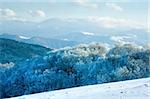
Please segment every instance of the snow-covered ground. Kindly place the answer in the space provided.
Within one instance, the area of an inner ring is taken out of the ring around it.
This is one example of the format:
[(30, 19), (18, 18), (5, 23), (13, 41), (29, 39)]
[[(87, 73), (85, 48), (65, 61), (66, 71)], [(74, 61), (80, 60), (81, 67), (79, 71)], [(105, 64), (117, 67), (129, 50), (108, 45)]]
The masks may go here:
[(150, 78), (142, 78), (144, 79), (140, 79), (124, 81), (109, 83), (93, 85), (86, 86), (80, 87), (71, 88), (67, 89), (53, 91), (40, 93), (36, 94), (26, 95), (18, 97), (10, 98), (13, 99), (150, 99)]

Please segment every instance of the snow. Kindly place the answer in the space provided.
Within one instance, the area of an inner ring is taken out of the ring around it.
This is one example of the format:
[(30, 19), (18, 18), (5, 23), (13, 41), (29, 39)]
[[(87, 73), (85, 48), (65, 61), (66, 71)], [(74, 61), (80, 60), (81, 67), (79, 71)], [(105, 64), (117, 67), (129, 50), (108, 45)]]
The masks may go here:
[(30, 37), (21, 36), (20, 34), (19, 38), (24, 39), (30, 39)]
[(149, 96), (150, 98), (150, 78), (142, 78), (144, 79), (140, 79), (124, 81), (109, 83), (93, 85), (84, 86), (82, 87), (78, 87), (66, 89), (53, 91), (40, 93), (36, 94), (26, 95), (18, 97), (10, 98), (13, 99), (148, 99)]
[(94, 33), (88, 32), (82, 32), (83, 35), (94, 36)]
[(69, 41), (69, 39), (65, 38), (66, 39), (62, 39), (65, 41)]
[(127, 44), (132, 44), (134, 42), (129, 42), (124, 39), (128, 39), (132, 37), (126, 36), (112, 36), (109, 38), (113, 41), (122, 45)]

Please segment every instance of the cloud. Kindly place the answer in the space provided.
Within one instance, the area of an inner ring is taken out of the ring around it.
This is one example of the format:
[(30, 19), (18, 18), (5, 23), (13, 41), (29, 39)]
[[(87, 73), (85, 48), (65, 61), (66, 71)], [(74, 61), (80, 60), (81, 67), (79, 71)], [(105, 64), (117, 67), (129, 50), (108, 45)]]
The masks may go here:
[(16, 12), (11, 9), (0, 9), (0, 17), (8, 18), (9, 17), (16, 17)]
[(120, 18), (106, 17), (102, 17), (96, 16), (94, 17), (88, 17), (88, 19), (89, 21), (104, 27), (109, 28), (132, 28), (139, 29), (147, 27), (143, 24), (139, 22), (127, 19), (120, 19), (122, 18), (118, 19)]
[(38, 11), (29, 11), (30, 15), (33, 17), (46, 17), (46, 16), (45, 12), (41, 10), (36, 10)]
[(89, 8), (92, 8), (97, 9), (98, 7), (98, 5), (94, 3), (89, 2), (89, 0), (76, 0), (75, 2), (77, 5)]
[(115, 11), (123, 11), (123, 8), (120, 6), (114, 3), (106, 3), (105, 5)]
[(23, 22), (26, 21), (24, 18), (18, 16), (16, 12), (13, 10), (8, 8), (6, 9), (1, 9), (0, 7), (0, 20), (18, 20)]

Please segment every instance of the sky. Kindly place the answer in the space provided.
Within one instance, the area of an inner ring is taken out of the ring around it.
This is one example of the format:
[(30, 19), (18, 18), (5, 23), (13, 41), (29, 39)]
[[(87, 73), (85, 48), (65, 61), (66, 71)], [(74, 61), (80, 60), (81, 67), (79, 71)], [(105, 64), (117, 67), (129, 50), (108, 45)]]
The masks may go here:
[(50, 18), (82, 18), (87, 19), (91, 18), (96, 20), (104, 20), (106, 24), (107, 23), (111, 24), (113, 22), (119, 21), (124, 23), (125, 24), (133, 24), (142, 26), (145, 28), (149, 28), (150, 24), (148, 17), (150, 17), (149, 12), (149, 4), (148, 0), (71, 0), (22, 0), (0, 0), (0, 21), (5, 20), (16, 20), (33, 21), (38, 22), (46, 20)]

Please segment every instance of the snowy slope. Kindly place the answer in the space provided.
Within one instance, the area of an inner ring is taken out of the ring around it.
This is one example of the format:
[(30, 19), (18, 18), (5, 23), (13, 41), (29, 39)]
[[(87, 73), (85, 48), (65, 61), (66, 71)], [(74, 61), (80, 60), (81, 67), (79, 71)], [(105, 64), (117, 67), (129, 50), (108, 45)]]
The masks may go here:
[(144, 79), (139, 79), (133, 80), (123, 81), (111, 83), (101, 84), (96, 85), (92, 85), (80, 87), (66, 89), (54, 91), (49, 92), (45, 92), (36, 94), (20, 96), (21, 97), (10, 98), (13, 99), (150, 99), (150, 78), (142, 78)]

